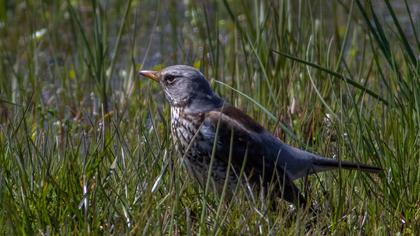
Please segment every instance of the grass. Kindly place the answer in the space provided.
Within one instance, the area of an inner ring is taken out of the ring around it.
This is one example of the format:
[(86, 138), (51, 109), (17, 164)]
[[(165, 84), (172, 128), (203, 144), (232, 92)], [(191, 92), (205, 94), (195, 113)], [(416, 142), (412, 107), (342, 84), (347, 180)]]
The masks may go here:
[[(420, 54), (418, 5), (413, 1), (391, 1), (376, 2), (355, 0), (339, 1), (190, 1), (184, 4), (176, 1), (27, 1), (22, 2), (0, 1), (0, 234), (286, 234), (393, 234), (416, 235), (420, 232), (420, 138)], [(324, 155), (381, 166), (385, 173), (376, 175), (341, 170), (312, 176), (296, 183), (319, 208), (316, 224), (306, 212), (292, 210), (286, 203), (281, 202), (279, 211), (266, 211), (266, 200), (258, 195), (248, 200), (241, 187), (234, 201), (228, 205), (218, 196), (210, 192), (206, 194), (186, 173), (177, 154), (171, 144), (168, 106), (157, 86), (137, 76), (138, 68), (156, 69), (173, 64), (190, 64), (200, 68), (211, 81), (214, 89), (228, 101), (246, 112), (287, 143)]]

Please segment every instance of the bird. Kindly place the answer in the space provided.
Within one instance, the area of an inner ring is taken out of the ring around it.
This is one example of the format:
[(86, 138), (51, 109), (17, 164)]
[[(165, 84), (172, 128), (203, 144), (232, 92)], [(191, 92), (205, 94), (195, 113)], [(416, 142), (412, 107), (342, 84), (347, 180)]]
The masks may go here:
[[(231, 105), (215, 93), (203, 74), (196, 68), (186, 65), (172, 65), (158, 71), (148, 70), (140, 70), (139, 74), (154, 81), (158, 82), (170, 106), (171, 124), (171, 135), (176, 150), (180, 153), (188, 173), (196, 179), (202, 187), (210, 183), (214, 191), (221, 193), (225, 186), (231, 195), (238, 183), (245, 183), (258, 189), (262, 189), (266, 192), (271, 189), (270, 193), (296, 206), (306, 207), (307, 201), (298, 187), (294, 184), (294, 180), (319, 172), (340, 168), (345, 169), (352, 169), (375, 173), (382, 172), (381, 168), (369, 165), (347, 161), (328, 158), (288, 145), (269, 132), (261, 125), (239, 109)], [(207, 181), (209, 176), (211, 181)]]

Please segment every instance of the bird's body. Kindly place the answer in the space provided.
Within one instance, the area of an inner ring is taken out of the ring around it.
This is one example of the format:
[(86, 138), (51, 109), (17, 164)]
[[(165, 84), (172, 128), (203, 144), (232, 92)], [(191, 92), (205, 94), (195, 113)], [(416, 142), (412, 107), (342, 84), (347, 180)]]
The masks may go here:
[[(276, 179), (288, 179), (286, 183), (278, 182), (278, 188), (272, 188), (280, 194), (281, 185), (286, 184), (291, 184), (283, 194), (285, 199), (295, 203), (304, 197), (298, 195), (299, 191), (284, 173), (275, 163), (271, 158), (270, 149), (267, 145), (271, 136), (267, 133), (260, 137), (260, 135), (266, 131), (250, 118), (235, 108), (224, 103), (222, 107), (216, 107), (210, 110), (196, 113), (190, 113), (181, 108), (171, 107), (171, 129), (172, 135), (176, 148), (180, 153), (189, 174), (198, 180), (202, 187), (206, 186), (209, 170), (211, 173), (211, 188), (217, 192), (221, 193), (226, 182), (228, 197), (236, 189), (239, 178), (245, 184), (251, 183), (255, 189), (262, 187), (267, 191), (270, 183), (276, 183)], [(241, 126), (235, 118), (234, 113), (240, 115), (245, 122), (245, 126)], [(213, 163), (211, 161), (213, 154)]]
[(228, 192), (232, 193), (238, 182), (243, 181), (263, 190), (270, 188), (280, 197), (292, 203), (304, 205), (305, 201), (298, 188), (294, 185), (293, 180), (318, 172), (336, 168), (358, 169), (370, 172), (378, 172), (382, 170), (376, 167), (326, 158), (289, 146), (268, 132), (264, 128), (243, 112), (227, 103), (213, 92), (202, 74), (192, 67), (179, 65), (168, 67), (159, 72), (149, 71), (142, 71), (141, 74), (152, 79), (159, 81), (171, 106), (171, 131), (174, 142), (183, 159), (189, 173), (196, 178), (201, 185), (205, 186), (209, 172), (211, 170), (211, 184), (216, 191), (221, 192), (226, 181), (227, 182)]

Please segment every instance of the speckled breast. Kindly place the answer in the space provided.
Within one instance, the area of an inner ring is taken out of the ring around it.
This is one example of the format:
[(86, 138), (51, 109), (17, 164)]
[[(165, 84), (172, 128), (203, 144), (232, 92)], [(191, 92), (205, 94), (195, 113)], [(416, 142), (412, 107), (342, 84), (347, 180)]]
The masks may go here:
[[(196, 114), (185, 114), (182, 108), (172, 107), (171, 110), (171, 130), (174, 143), (177, 150), (181, 155), (183, 159), (183, 162), (189, 174), (196, 178), (202, 186), (205, 186), (211, 159), (211, 154), (203, 150), (202, 145), (208, 145), (206, 149), (209, 149), (208, 146), (212, 147), (213, 143), (205, 143), (210, 141), (208, 140), (204, 140), (200, 128), (204, 119), (204, 114), (200, 113)], [(221, 192), (225, 180), (227, 169), (227, 164), (219, 160), (215, 159), (212, 166), (212, 184), (215, 191)], [(233, 188), (237, 181), (232, 171), (230, 178), (229, 176), (228, 188)]]
[[(186, 155), (190, 156), (191, 155), (196, 156), (192, 151), (198, 151), (196, 146), (195, 146), (197, 142), (191, 142), (200, 138), (197, 133), (204, 118), (202, 114), (188, 114), (184, 113), (183, 108), (175, 107), (171, 107), (171, 130), (173, 139), (177, 149), (182, 155)], [(186, 154), (184, 153), (189, 152)]]

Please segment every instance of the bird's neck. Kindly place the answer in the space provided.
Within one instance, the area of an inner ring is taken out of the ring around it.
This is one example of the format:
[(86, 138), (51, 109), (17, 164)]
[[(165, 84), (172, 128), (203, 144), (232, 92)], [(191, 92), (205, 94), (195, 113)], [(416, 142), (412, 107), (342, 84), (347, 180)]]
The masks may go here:
[(206, 112), (222, 107), (224, 102), (223, 99), (222, 99), (215, 94), (200, 94), (195, 97), (190, 100), (190, 101), (185, 107), (184, 111), (187, 113), (201, 113)]

